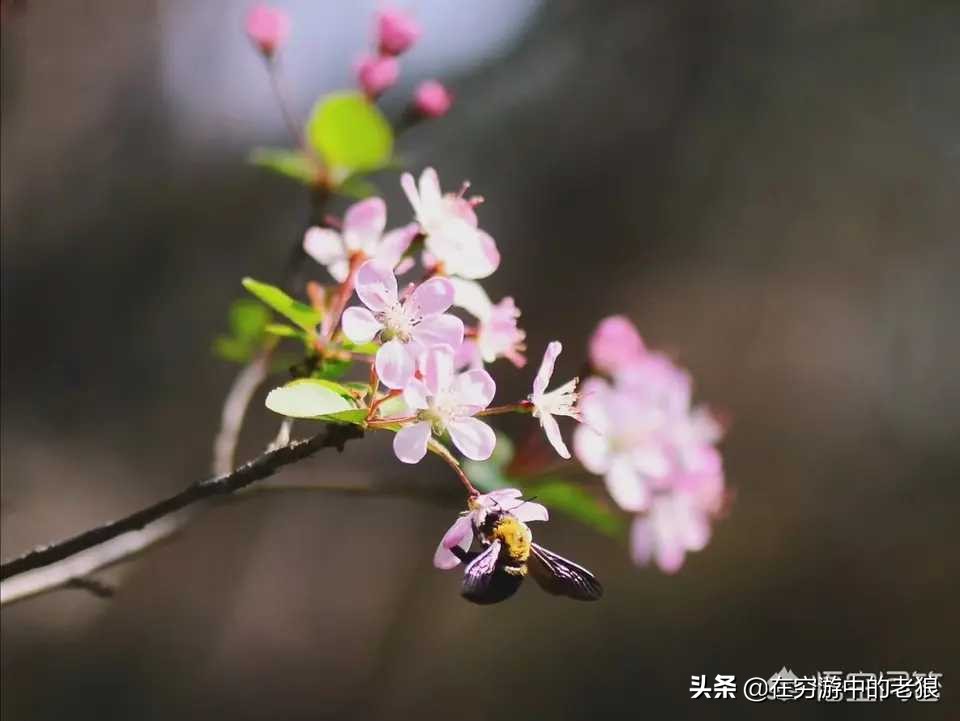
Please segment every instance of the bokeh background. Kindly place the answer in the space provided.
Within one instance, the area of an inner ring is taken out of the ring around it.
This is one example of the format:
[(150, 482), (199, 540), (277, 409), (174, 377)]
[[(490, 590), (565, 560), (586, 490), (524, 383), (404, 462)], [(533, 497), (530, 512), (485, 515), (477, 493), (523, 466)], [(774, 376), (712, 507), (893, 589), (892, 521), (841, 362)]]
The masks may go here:
[[(113, 601), (67, 590), (2, 610), (2, 710), (4, 719), (460, 719), (741, 718), (810, 718), (823, 707), (688, 699), (691, 674), (771, 675), (775, 670), (937, 670), (946, 673), (941, 705), (837, 706), (832, 715), (934, 719), (956, 713), (956, 513), (960, 496), (959, 282), (960, 8), (955, 2), (647, 0), (460, 3), (420, 0), (411, 4), (426, 29), (385, 109), (398, 114), (415, 80), (437, 75), (456, 88), (459, 103), (448, 118), (405, 134), (399, 148), (412, 167), (435, 164), (450, 183), (467, 176), (488, 201), (481, 215), (505, 256), (491, 295), (513, 294), (522, 308), (533, 357), (555, 336), (566, 344), (559, 375), (577, 372), (589, 332), (603, 314), (628, 312), (651, 344), (669, 351), (696, 374), (698, 395), (733, 419), (724, 450), (734, 501), (709, 546), (673, 577), (631, 566), (624, 547), (560, 518), (538, 529), (538, 539), (594, 568), (608, 589), (603, 603), (582, 606), (525, 588), (511, 603), (480, 609), (459, 599), (457, 577), (431, 568), (432, 551), (456, 509), (449, 499), (280, 495), (213, 511), (181, 538), (106, 576), (121, 587)], [(244, 274), (278, 281), (310, 207), (298, 187), (244, 163), (248, 147), (287, 142), (263, 69), (241, 33), (244, 2), (171, 0), (52, 2), (4, 2), (2, 45), (2, 551), (4, 557), (130, 511), (206, 474), (224, 393), (237, 370), (209, 352)], [(367, 42), (373, 2), (284, 1), (295, 28), (284, 59), (287, 82), (301, 114), (321, 92), (351, 85), (351, 64)], [(438, 461), (400, 469), (381, 438), (285, 470), (285, 479), (448, 487), (453, 480)], [(240, 455), (256, 455), (277, 427), (257, 398)], [(534, 369), (516, 373), (499, 367), (501, 398), (524, 393)], [(383, 179), (395, 224), (407, 219), (394, 176)]]

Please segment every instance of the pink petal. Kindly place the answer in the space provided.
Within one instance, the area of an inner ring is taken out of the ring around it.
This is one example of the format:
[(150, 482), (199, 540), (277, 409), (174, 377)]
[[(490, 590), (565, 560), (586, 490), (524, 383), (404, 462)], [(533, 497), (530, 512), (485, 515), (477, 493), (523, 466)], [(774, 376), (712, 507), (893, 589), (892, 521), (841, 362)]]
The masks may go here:
[(400, 228), (389, 231), (383, 237), (374, 258), (379, 267), (393, 269), (397, 267), (412, 241), (419, 231), (419, 225), (412, 223)]
[(443, 570), (449, 570), (459, 565), (460, 561), (449, 549), (458, 546), (464, 550), (469, 549), (473, 539), (473, 531), (470, 516), (461, 516), (452, 524), (439, 543), (434, 556), (434, 566)]
[(562, 437), (557, 420), (551, 415), (545, 414), (540, 416), (540, 422), (542, 427), (549, 442), (561, 457), (565, 459), (570, 459), (571, 455)]
[(579, 425), (574, 432), (574, 450), (578, 459), (589, 472), (599, 475), (605, 474), (609, 470), (611, 457), (610, 447), (605, 437), (588, 425)]
[(340, 234), (331, 229), (314, 226), (308, 229), (304, 236), (303, 247), (305, 252), (319, 263), (326, 265), (345, 258), (344, 242)]
[(624, 455), (613, 456), (612, 462), (605, 476), (607, 490), (617, 505), (627, 511), (634, 512), (645, 510), (649, 504), (649, 494), (646, 484), (635, 470), (629, 457)]
[(401, 186), (414, 211), (415, 215), (419, 216), (421, 206), (419, 194), (414, 178), (409, 172), (404, 172), (400, 179)]
[(479, 347), (474, 340), (465, 339), (455, 352), (455, 367), (457, 370), (468, 369), (482, 369), (483, 365), (483, 359)]
[(403, 389), (413, 376), (416, 364), (404, 344), (398, 340), (394, 339), (386, 343), (378, 350), (375, 361), (375, 367), (381, 381), (389, 388), (396, 390)]
[(520, 520), (525, 523), (536, 521), (549, 521), (549, 513), (546, 507), (541, 504), (533, 502), (523, 502), (509, 511)]
[(447, 346), (437, 346), (426, 353), (422, 363), (423, 369), (423, 380), (431, 396), (436, 396), (449, 388), (453, 380), (454, 372), (453, 351)]
[(487, 460), (492, 454), (496, 444), (496, 436), (492, 428), (485, 423), (475, 418), (469, 417), (461, 417), (447, 424), (447, 429), (454, 444), (467, 458), (477, 461)]
[(493, 304), (489, 296), (478, 282), (455, 277), (448, 279), (454, 288), (454, 305), (466, 310), (483, 323), (490, 317), (493, 310)]
[(350, 265), (346, 258), (334, 261), (327, 265), (327, 269), (330, 274), (337, 282), (342, 283), (348, 278)]
[(479, 410), (487, 407), (494, 398), (496, 390), (496, 383), (487, 371), (481, 369), (477, 369), (460, 374), (453, 383), (453, 394), (460, 405)]
[(414, 327), (412, 331), (413, 338), (426, 349), (439, 346), (447, 346), (453, 349), (459, 348), (463, 340), (464, 334), (464, 326), (462, 320), (452, 315), (446, 314), (428, 317)]
[(354, 306), (344, 310), (342, 317), (342, 324), (345, 335), (354, 343), (366, 343), (373, 339), (383, 326), (366, 307)]
[(656, 563), (661, 570), (666, 573), (671, 574), (678, 572), (682, 566), (685, 560), (686, 550), (677, 539), (669, 538), (660, 540), (656, 547), (655, 552)]
[(497, 489), (486, 494), (481, 495), (478, 499), (482, 506), (487, 507), (504, 506), (502, 507), (511, 508), (521, 502), (522, 493), (519, 489), (511, 488), (505, 488), (501, 489)]
[(445, 278), (435, 277), (418, 286), (413, 292), (407, 303), (412, 304), (409, 309), (423, 316), (437, 315), (445, 312), (453, 303), (455, 293), (453, 285)]
[(403, 396), (404, 400), (411, 410), (421, 410), (429, 407), (428, 398), (430, 393), (423, 382), (418, 379), (414, 378), (408, 382), (403, 391)]
[(637, 516), (631, 525), (630, 538), (631, 559), (638, 565), (645, 565), (649, 563), (653, 556), (655, 547), (655, 541), (652, 522), (646, 516)]
[(640, 336), (632, 322), (623, 315), (607, 317), (599, 324), (590, 341), (590, 360), (594, 367), (606, 373), (615, 373), (623, 366), (639, 357), (644, 350), (644, 346)]
[(548, 345), (533, 384), (533, 395), (538, 396), (543, 395), (553, 374), (556, 359), (562, 351), (562, 344), (557, 341), (552, 341)]
[(343, 221), (343, 237), (347, 248), (351, 251), (362, 250), (366, 251), (379, 241), (386, 224), (386, 205), (380, 197), (372, 197), (351, 205), (346, 211)]
[(431, 434), (431, 425), (426, 422), (419, 422), (410, 426), (404, 427), (396, 433), (393, 442), (394, 451), (398, 459), (404, 463), (413, 464), (418, 463), (427, 454), (427, 447)]
[(378, 267), (374, 261), (368, 261), (361, 266), (358, 272), (356, 290), (358, 295), (364, 304), (373, 311), (382, 311), (398, 302), (397, 280), (392, 271)]

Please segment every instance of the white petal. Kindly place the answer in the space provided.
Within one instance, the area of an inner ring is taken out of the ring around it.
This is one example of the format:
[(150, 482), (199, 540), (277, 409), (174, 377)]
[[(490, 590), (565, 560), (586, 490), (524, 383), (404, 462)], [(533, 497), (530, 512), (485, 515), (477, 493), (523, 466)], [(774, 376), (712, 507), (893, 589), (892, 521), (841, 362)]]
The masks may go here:
[(426, 349), (438, 346), (448, 346), (452, 349), (458, 349), (463, 342), (464, 332), (464, 326), (462, 320), (453, 315), (446, 314), (428, 317), (414, 327), (412, 331), (413, 338)]
[(548, 345), (533, 384), (533, 396), (541, 396), (545, 392), (554, 371), (555, 362), (562, 350), (562, 344), (557, 341), (552, 341)]
[(401, 186), (408, 200), (413, 208), (415, 215), (420, 216), (420, 200), (418, 191), (413, 176), (408, 172), (404, 172), (400, 179)]
[(533, 502), (523, 502), (509, 511), (522, 522), (527, 523), (534, 521), (549, 521), (549, 514), (547, 508), (541, 504)]
[(391, 270), (381, 268), (373, 261), (368, 261), (362, 265), (358, 271), (356, 289), (358, 295), (364, 304), (373, 311), (382, 311), (397, 303), (397, 279)]
[(350, 206), (345, 213), (343, 223), (343, 236), (346, 247), (351, 251), (363, 250), (368, 253), (373, 250), (380, 239), (386, 224), (386, 205), (380, 197), (371, 197)]
[(494, 398), (496, 390), (496, 383), (487, 371), (481, 369), (477, 369), (460, 374), (453, 383), (452, 390), (458, 404), (479, 410), (487, 407)]
[(342, 324), (345, 335), (354, 343), (366, 343), (373, 339), (383, 326), (366, 307), (354, 306), (344, 310), (342, 317)]
[(574, 450), (578, 459), (589, 472), (599, 475), (605, 474), (610, 466), (611, 457), (609, 444), (605, 437), (595, 431), (592, 427), (582, 425), (576, 428), (574, 435)]
[(434, 566), (443, 570), (450, 570), (458, 565), (461, 561), (449, 549), (458, 546), (465, 551), (470, 548), (473, 538), (473, 531), (470, 518), (467, 514), (458, 518), (451, 526), (443, 537), (436, 550), (434, 558)]
[(413, 378), (408, 382), (403, 391), (403, 398), (411, 410), (420, 410), (428, 408), (428, 401), (429, 393), (423, 382), (417, 378)]
[(549, 442), (561, 457), (565, 459), (570, 459), (570, 453), (562, 438), (557, 420), (551, 414), (541, 414), (540, 419), (541, 425)]
[(431, 425), (426, 422), (419, 422), (409, 426), (405, 427), (396, 433), (393, 442), (394, 451), (398, 459), (404, 463), (413, 464), (418, 463), (426, 455), (428, 442), (431, 434)]
[(343, 240), (340, 234), (334, 230), (314, 226), (308, 229), (304, 236), (303, 247), (305, 252), (316, 261), (324, 265), (328, 265), (338, 260), (346, 259)]
[(447, 429), (454, 444), (467, 458), (477, 461), (483, 461), (491, 456), (496, 444), (496, 436), (492, 428), (485, 423), (475, 418), (469, 417), (461, 417), (449, 423)]
[(423, 359), (422, 365), (423, 369), (423, 379), (426, 386), (432, 396), (436, 396), (449, 388), (452, 382), (454, 373), (454, 355), (448, 346), (438, 346), (428, 351)]
[(334, 261), (327, 266), (327, 269), (330, 274), (337, 282), (342, 283), (347, 279), (350, 271), (350, 262), (345, 258)]
[(440, 187), (438, 176), (434, 168), (429, 167), (424, 169), (419, 179), (418, 188), (421, 208), (427, 211), (439, 205), (442, 201), (442, 193)]
[(489, 296), (479, 283), (473, 280), (468, 280), (454, 277), (447, 280), (454, 286), (454, 305), (466, 310), (482, 322), (486, 321), (492, 313), (493, 304)]
[(389, 388), (396, 390), (404, 388), (413, 376), (415, 369), (415, 363), (404, 344), (395, 339), (386, 343), (378, 350), (375, 361), (375, 367), (381, 381)]
[(623, 509), (632, 512), (638, 512), (646, 509), (649, 503), (649, 492), (643, 479), (635, 470), (629, 457), (625, 455), (616, 455), (613, 460), (605, 476), (606, 486), (613, 500)]
[(382, 268), (393, 269), (397, 267), (412, 241), (419, 231), (419, 226), (414, 222), (403, 227), (390, 231), (384, 235), (374, 256), (376, 263)]
[(416, 287), (408, 301), (404, 304), (414, 315), (429, 316), (442, 314), (453, 304), (454, 296), (454, 287), (447, 278), (435, 277)]

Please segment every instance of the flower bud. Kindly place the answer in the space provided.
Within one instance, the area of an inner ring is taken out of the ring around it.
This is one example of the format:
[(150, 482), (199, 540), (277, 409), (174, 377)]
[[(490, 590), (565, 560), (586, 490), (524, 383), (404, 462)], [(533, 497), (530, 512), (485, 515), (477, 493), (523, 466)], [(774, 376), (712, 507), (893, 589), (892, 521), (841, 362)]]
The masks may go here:
[(257, 4), (247, 14), (245, 25), (246, 32), (252, 43), (268, 58), (273, 56), (277, 50), (285, 41), (289, 33), (290, 27), (289, 18), (283, 11), (266, 4)]
[(419, 25), (405, 12), (395, 8), (386, 7), (377, 14), (377, 41), (380, 53), (384, 55), (395, 56), (401, 54), (410, 48), (417, 40), (422, 32)]
[(421, 115), (428, 118), (438, 118), (443, 116), (451, 109), (453, 102), (453, 97), (449, 90), (439, 82), (434, 80), (429, 80), (420, 84), (417, 88), (414, 95), (414, 109)]
[(395, 58), (390, 56), (378, 56), (366, 55), (359, 63), (357, 69), (357, 78), (359, 86), (369, 98), (374, 99), (396, 83), (399, 73), (399, 66)]

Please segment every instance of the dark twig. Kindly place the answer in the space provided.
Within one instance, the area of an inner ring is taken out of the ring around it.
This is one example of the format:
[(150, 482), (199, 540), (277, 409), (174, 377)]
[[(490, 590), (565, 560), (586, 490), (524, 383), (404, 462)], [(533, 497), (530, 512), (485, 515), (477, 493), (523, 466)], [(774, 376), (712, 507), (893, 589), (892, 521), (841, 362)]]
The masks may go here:
[(346, 442), (362, 436), (362, 430), (353, 426), (327, 425), (325, 430), (309, 439), (292, 443), (264, 454), (229, 473), (192, 484), (181, 492), (121, 519), (107, 523), (60, 542), (37, 548), (0, 565), (0, 581), (21, 573), (46, 566), (108, 541), (128, 532), (140, 530), (150, 523), (200, 501), (214, 496), (228, 495), (255, 482), (271, 476), (280, 468), (307, 458), (322, 449), (332, 447), (341, 450)]

